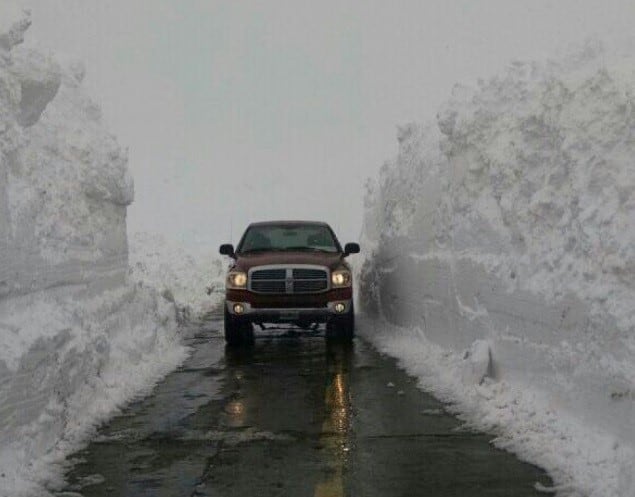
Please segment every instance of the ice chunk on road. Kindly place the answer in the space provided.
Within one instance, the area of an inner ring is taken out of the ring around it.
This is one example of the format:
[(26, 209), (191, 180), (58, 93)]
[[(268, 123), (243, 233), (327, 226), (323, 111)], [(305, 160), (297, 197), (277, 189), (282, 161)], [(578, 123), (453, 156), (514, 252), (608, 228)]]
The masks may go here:
[(476, 340), (469, 349), (465, 352), (464, 359), (465, 364), (464, 368), (463, 381), (467, 384), (481, 384), (486, 376), (492, 376), (492, 360), (490, 346), (486, 340)]

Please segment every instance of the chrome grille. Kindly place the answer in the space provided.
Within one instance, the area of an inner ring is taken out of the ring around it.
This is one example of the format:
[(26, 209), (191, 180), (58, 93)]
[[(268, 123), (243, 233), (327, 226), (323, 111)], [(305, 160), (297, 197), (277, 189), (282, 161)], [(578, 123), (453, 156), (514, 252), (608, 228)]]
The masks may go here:
[(252, 292), (267, 294), (307, 294), (324, 292), (329, 289), (328, 279), (329, 273), (327, 269), (319, 266), (314, 266), (268, 267), (263, 266), (254, 268), (249, 271), (248, 282), (248, 287)]

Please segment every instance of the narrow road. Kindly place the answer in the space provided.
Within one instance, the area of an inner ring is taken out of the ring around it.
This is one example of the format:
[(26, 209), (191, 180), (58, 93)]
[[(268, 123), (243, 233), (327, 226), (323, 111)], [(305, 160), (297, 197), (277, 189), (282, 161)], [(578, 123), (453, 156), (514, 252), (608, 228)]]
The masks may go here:
[(297, 337), (272, 333), (257, 339), (252, 350), (226, 350), (220, 332), (220, 316), (212, 316), (189, 342), (194, 351), (185, 365), (166, 378), (150, 397), (135, 403), (103, 429), (87, 448), (75, 455), (76, 462), (67, 475), (69, 486), (59, 495), (174, 497), (184, 496), (255, 497), (279, 496), (300, 497), (402, 497), (413, 496), (448, 497), (543, 497), (534, 488), (536, 481), (548, 486), (551, 482), (542, 471), (490, 446), (486, 435), (463, 430), (459, 421), (444, 412), (443, 405), (417, 388), (414, 380), (396, 367), (394, 360), (379, 355), (372, 347), (358, 338), (353, 345), (327, 344), (321, 334)]

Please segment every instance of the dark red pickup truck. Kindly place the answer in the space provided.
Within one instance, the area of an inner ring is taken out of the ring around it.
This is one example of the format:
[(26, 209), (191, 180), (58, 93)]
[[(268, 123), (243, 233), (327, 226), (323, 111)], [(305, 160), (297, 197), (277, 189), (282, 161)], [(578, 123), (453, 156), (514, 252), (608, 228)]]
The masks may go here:
[(273, 221), (250, 224), (235, 249), (231, 244), (220, 245), (220, 253), (234, 259), (226, 278), (225, 321), (225, 337), (228, 344), (237, 345), (252, 343), (254, 337), (253, 324), (259, 325), (264, 328), (265, 323), (289, 323), (304, 329), (309, 329), (325, 322), (327, 338), (349, 341), (354, 337), (353, 281), (351, 270), (345, 259), (348, 255), (361, 251), (358, 243), (347, 243), (343, 250), (329, 225), (321, 222), (291, 221)]

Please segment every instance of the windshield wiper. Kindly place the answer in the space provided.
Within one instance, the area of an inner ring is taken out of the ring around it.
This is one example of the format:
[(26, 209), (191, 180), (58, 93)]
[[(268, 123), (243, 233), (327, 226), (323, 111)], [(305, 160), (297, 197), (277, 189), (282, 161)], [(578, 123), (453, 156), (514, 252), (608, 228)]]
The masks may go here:
[(239, 253), (244, 254), (262, 252), (269, 252), (274, 251), (278, 252), (284, 250), (280, 248), (269, 247), (265, 248), (266, 247), (262, 247), (260, 248), (253, 248), (248, 250), (244, 250)]
[(297, 251), (308, 251), (319, 252), (330, 253), (334, 253), (334, 252), (327, 250), (315, 247), (303, 246), (295, 246), (291, 247), (286, 247), (285, 250), (290, 251), (294, 250)]

